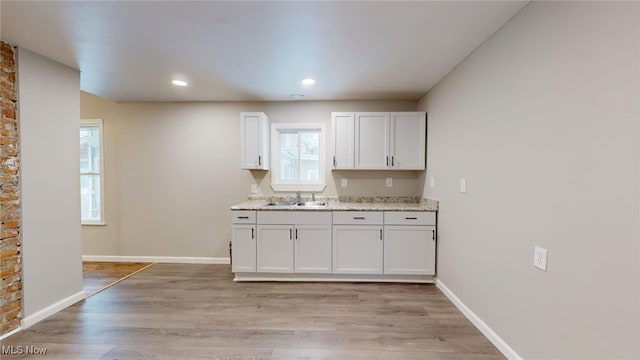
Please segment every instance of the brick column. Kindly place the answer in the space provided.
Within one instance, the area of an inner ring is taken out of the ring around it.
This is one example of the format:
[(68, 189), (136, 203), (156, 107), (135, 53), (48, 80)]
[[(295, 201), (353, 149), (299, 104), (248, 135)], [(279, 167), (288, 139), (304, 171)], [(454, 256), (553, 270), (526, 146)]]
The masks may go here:
[(21, 239), (20, 231), (21, 221), (20, 187), (19, 178), (19, 147), (18, 124), (16, 113), (17, 108), (15, 58), (15, 49), (8, 43), (0, 42), (1, 57), (0, 74), (0, 220), (0, 335), (7, 333), (19, 327), (22, 316), (22, 287), (21, 278), (22, 272), (20, 251)]

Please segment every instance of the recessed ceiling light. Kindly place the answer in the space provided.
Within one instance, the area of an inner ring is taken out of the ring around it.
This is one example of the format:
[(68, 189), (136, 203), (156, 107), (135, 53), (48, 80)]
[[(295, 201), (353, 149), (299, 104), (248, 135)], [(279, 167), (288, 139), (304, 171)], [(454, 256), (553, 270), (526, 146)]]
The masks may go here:
[(177, 86), (183, 87), (188, 85), (187, 82), (180, 80), (172, 80), (172, 84), (173, 84)]
[(290, 95), (290, 98), (293, 99), (300, 99), (304, 98), (304, 95), (302, 94), (294, 94)]
[(301, 81), (303, 83), (301, 84), (308, 85), (312, 85), (316, 83), (315, 79), (311, 78), (306, 78)]

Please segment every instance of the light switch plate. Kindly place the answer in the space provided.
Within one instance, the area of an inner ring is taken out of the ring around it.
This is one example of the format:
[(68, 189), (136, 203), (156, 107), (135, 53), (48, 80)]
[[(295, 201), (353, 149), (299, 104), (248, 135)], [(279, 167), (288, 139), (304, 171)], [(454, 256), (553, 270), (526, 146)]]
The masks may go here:
[(435, 186), (435, 179), (432, 175), (430, 178), (430, 188), (434, 188)]
[(386, 187), (392, 187), (393, 185), (393, 179), (391, 177), (387, 177), (389, 178), (386, 178)]
[(252, 194), (256, 194), (258, 191), (257, 184), (251, 184), (251, 192)]
[(343, 188), (347, 188), (348, 184), (348, 179), (344, 178), (342, 178), (341, 181), (341, 187)]
[(466, 193), (466, 178), (461, 178), (460, 181), (460, 192), (462, 193)]

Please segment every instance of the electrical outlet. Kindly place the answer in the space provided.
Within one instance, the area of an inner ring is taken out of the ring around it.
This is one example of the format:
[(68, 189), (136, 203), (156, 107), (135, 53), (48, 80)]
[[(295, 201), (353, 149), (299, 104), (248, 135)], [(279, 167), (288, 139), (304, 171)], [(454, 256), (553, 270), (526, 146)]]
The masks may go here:
[(341, 181), (341, 187), (343, 188), (347, 188), (348, 184), (348, 179), (344, 178), (342, 178)]
[(432, 175), (430, 178), (430, 188), (434, 188), (435, 186), (435, 179)]
[(462, 193), (466, 193), (466, 178), (461, 178), (460, 181), (460, 192)]
[(548, 251), (546, 249), (536, 246), (535, 245), (534, 254), (534, 266), (544, 271), (546, 271), (547, 265), (547, 255)]
[(393, 179), (391, 177), (387, 177), (389, 178), (386, 178), (386, 187), (392, 187), (393, 183)]
[(257, 184), (251, 184), (251, 192), (252, 194), (256, 194), (258, 191)]

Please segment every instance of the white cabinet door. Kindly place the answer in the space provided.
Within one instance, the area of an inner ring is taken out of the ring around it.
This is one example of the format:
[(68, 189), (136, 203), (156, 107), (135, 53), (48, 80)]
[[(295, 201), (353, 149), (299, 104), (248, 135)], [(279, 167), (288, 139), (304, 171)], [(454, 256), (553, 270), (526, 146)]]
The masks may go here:
[(257, 225), (257, 272), (293, 272), (293, 226), (289, 225)]
[(355, 137), (354, 132), (355, 126), (354, 122), (355, 120), (353, 112), (343, 113), (334, 112), (332, 115), (332, 167), (334, 169), (354, 169), (354, 147)]
[(259, 112), (244, 112), (240, 114), (241, 120), (241, 169), (256, 169), (269, 170), (269, 120), (265, 113)]
[(384, 274), (419, 275), (435, 275), (435, 226), (384, 226)]
[(390, 114), (390, 166), (392, 169), (405, 170), (425, 170), (426, 125), (426, 114), (422, 112), (400, 112)]
[(294, 231), (294, 271), (298, 273), (331, 273), (331, 258), (332, 254), (331, 249), (331, 225), (296, 225)]
[(344, 274), (383, 274), (383, 253), (382, 226), (367, 226), (333, 225), (333, 273)]
[(256, 272), (256, 233), (255, 225), (232, 225), (232, 272)]
[(389, 113), (355, 113), (355, 169), (368, 169), (372, 170), (379, 169), (389, 169)]

